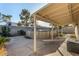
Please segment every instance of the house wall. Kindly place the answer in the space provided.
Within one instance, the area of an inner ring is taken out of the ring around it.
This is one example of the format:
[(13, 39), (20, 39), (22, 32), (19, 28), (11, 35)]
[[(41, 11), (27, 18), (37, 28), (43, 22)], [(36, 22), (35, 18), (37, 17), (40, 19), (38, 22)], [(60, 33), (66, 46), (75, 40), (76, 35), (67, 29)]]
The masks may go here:
[[(24, 30), (26, 32), (26, 36), (28, 36), (32, 38), (34, 37), (33, 33), (34, 34), (32, 30), (32, 29), (27, 27), (26, 29), (26, 27), (14, 26), (9, 27), (11, 28), (10, 34), (12, 35), (16, 35), (17, 33), (17, 31), (22, 30)], [(51, 32), (47, 30), (48, 31), (38, 31), (36, 32), (37, 38), (38, 39), (51, 39)], [(74, 28), (70, 27), (66, 27), (68, 28), (64, 28), (62, 29), (64, 33), (69, 33), (67, 34), (74, 33)], [(56, 35), (57, 31), (55, 29), (54, 32), (54, 37), (57, 37), (57, 33)], [(1, 29), (2, 26), (0, 24), (0, 32), (2, 32)], [(45, 30), (45, 29), (44, 28), (44, 30)], [(29, 32), (29, 30), (30, 30), (30, 31)]]
[[(34, 33), (33, 33), (32, 29), (31, 29), (27, 27), (28, 28), (24, 27), (17, 26), (19, 27), (15, 26), (11, 26), (10, 28), (11, 28), (10, 34), (12, 35), (16, 35), (17, 33), (17, 31), (22, 30), (24, 30), (26, 32), (26, 36), (28, 36), (32, 38), (34, 37)], [(50, 36), (50, 32), (48, 31), (44, 31), (40, 32), (42, 31), (38, 32), (37, 30), (36, 35), (37, 33), (37, 39), (47, 39), (52, 38)], [(0, 26), (0, 32), (2, 32), (1, 29), (2, 26)]]

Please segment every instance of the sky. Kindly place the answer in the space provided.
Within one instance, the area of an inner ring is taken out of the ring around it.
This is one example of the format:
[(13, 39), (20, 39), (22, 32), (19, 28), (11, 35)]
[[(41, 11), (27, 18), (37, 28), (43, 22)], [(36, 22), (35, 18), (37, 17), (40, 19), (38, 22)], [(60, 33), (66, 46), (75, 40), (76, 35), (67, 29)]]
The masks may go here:
[[(0, 3), (0, 12), (3, 14), (7, 14), (5, 15), (9, 14), (7, 15), (12, 15), (11, 23), (12, 22), (18, 23), (16, 22), (20, 21), (20, 19), (19, 14), (20, 14), (22, 9), (26, 9), (29, 10), (29, 11), (31, 14), (36, 11), (40, 9), (41, 8), (47, 4), (45, 3)], [(38, 21), (38, 24), (45, 24), (46, 25), (44, 22)], [(5, 23), (0, 23), (0, 24), (4, 24)], [(47, 25), (48, 25), (48, 24), (47, 23)]]
[(46, 4), (42, 3), (0, 3), (0, 11), (3, 15), (4, 14), (12, 15), (12, 17), (11, 21), (14, 22), (18, 22), (20, 19), (19, 14), (20, 14), (22, 9), (26, 9), (30, 11), (30, 13), (32, 13), (37, 10), (44, 6)]

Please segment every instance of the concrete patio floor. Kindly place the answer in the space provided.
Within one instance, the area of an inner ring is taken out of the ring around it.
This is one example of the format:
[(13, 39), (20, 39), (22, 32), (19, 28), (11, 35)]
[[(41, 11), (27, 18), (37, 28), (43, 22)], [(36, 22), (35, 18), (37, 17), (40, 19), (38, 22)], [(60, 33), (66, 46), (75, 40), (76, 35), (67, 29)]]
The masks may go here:
[[(34, 55), (33, 52), (33, 39), (27, 39), (22, 36), (17, 36), (15, 37), (9, 37), (11, 40), (7, 45), (6, 47), (8, 52), (8, 56), (26, 56), (30, 55), (30, 56)], [(39, 55), (45, 55), (56, 51), (60, 43), (61, 42), (57, 43), (59, 42), (54, 42), (46, 43), (41, 40), (37, 40), (37, 51), (40, 51), (36, 53), (38, 54), (37, 55), (41, 56)], [(53, 43), (53, 44), (52, 45), (52, 43)], [(57, 44), (58, 44), (58, 45), (57, 46)]]
[(29, 39), (25, 39), (23, 36), (17, 36), (15, 37), (10, 37), (11, 40), (6, 47), (7, 47), (8, 55), (9, 56), (26, 56), (31, 54), (32, 52), (33, 43), (32, 45), (33, 41), (33, 40)]
[[(62, 54), (65, 56), (78, 55), (79, 55), (79, 54), (70, 53), (65, 49), (67, 49), (66, 46), (66, 42), (63, 40), (56, 41), (48, 42), (44, 42), (43, 40), (37, 39), (37, 52), (36, 56), (49, 56), (47, 55), (52, 56), (62, 56)], [(33, 54), (33, 39), (27, 39), (22, 36), (18, 36), (14, 37), (11, 37), (10, 36), (11, 40), (7, 45), (6, 47), (8, 52), (8, 56), (35, 56), (35, 54)], [(60, 53), (61, 51), (62, 53), (63, 54)], [(59, 50), (60, 50), (60, 51), (59, 52)]]

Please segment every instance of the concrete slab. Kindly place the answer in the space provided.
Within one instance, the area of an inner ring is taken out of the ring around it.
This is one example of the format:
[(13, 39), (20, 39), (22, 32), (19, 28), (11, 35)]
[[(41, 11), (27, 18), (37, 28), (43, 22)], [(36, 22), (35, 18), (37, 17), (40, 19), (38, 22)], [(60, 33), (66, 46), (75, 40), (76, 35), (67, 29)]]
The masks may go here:
[[(8, 55), (11, 56), (25, 56), (29, 55), (33, 52), (32, 49), (33, 44), (33, 40), (27, 39), (26, 39), (22, 36), (18, 36), (16, 37), (11, 37), (10, 36), (11, 40), (6, 47), (8, 52)], [(30, 46), (29, 47), (29, 45), (30, 45)]]
[(57, 50), (56, 52), (48, 54), (49, 55), (44, 55), (47, 56), (61, 56), (61, 55)]

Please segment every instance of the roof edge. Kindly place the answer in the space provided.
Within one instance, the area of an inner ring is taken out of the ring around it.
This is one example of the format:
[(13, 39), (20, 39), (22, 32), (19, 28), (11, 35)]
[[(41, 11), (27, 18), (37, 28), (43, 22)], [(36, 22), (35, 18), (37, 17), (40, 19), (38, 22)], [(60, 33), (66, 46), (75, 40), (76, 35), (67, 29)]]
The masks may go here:
[(51, 4), (49, 3), (47, 4), (36, 11), (31, 15), (37, 14), (40, 10), (41, 10), (45, 8), (49, 5)]

